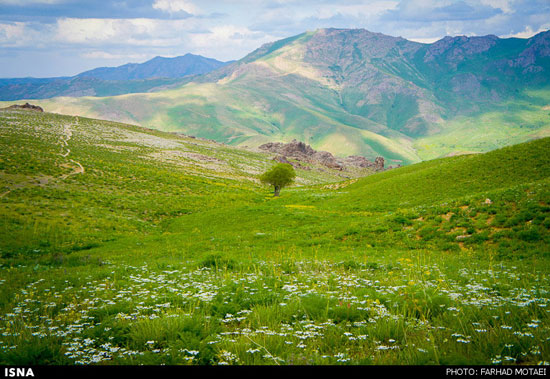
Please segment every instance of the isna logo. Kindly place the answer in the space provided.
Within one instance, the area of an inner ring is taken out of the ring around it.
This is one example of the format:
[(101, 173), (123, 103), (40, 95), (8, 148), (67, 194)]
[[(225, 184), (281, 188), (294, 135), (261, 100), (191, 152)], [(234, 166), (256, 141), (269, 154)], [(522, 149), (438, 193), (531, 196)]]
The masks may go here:
[(5, 368), (4, 371), (4, 377), (13, 377), (11, 378), (20, 377), (34, 377), (34, 373), (32, 369), (30, 368), (15, 368), (11, 367), (13, 368)]

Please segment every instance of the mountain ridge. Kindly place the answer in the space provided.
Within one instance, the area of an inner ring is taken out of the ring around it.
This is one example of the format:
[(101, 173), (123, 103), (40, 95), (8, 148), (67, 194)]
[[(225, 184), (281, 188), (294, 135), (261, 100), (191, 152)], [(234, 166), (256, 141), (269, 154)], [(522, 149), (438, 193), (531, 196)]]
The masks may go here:
[(371, 160), (378, 156), (396, 164), (405, 164), (466, 151), (481, 152), (547, 135), (550, 129), (545, 106), (550, 105), (550, 84), (547, 79), (550, 71), (550, 32), (542, 32), (528, 39), (510, 38), (501, 39), (492, 35), (477, 37), (446, 37), (430, 45), (360, 29), (338, 29), (330, 28), (308, 32), (263, 45), (240, 60), (162, 91), (101, 98), (51, 99), (39, 104), (53, 111), (125, 122), (168, 131), (178, 131), (235, 145), (258, 146), (268, 142), (289, 142), (296, 138), (318, 150), (327, 151), (338, 156), (362, 155)]
[(80, 73), (76, 77), (90, 77), (105, 80), (124, 80), (141, 79), (164, 78), (181, 78), (192, 75), (200, 75), (216, 69), (227, 64), (227, 62), (222, 62), (214, 59), (188, 53), (186, 55), (170, 58), (157, 56), (143, 63), (129, 63), (115, 67), (100, 67)]
[(80, 73), (74, 76), (68, 77), (40, 78), (8, 78), (0, 79), (0, 99), (5, 101), (27, 99), (41, 99), (62, 96), (78, 97), (87, 96), (112, 96), (140, 92), (150, 92), (185, 83), (191, 77), (209, 72), (228, 63), (205, 57), (188, 53), (182, 56), (167, 58), (158, 56), (142, 63), (129, 63), (115, 67), (100, 67)]

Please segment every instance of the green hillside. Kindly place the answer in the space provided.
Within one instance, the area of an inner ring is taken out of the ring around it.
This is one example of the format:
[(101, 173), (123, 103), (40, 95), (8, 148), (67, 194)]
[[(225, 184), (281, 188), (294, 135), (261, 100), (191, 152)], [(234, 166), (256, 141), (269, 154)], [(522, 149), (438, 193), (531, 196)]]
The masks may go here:
[(483, 152), (549, 135), (550, 88), (547, 80), (550, 69), (548, 43), (550, 32), (543, 32), (529, 39), (501, 39), (494, 36), (476, 37), (447, 37), (432, 44), (423, 44), (360, 29), (321, 29), (271, 43), (261, 47), (244, 58), (178, 87), (157, 92), (105, 97), (55, 98), (36, 102), (48, 111), (130, 123), (166, 131), (177, 131), (238, 146), (257, 146), (266, 142), (300, 140), (319, 150), (329, 151), (340, 156), (363, 155), (372, 160), (378, 156), (402, 165), (445, 156), (474, 152)]
[(28, 111), (1, 111), (0, 120), (0, 363), (5, 365), (76, 364), (264, 364), (268, 365), (313, 364), (485, 364), (547, 364), (550, 360), (549, 298), (550, 188), (549, 137), (483, 154), (464, 155), (434, 160), (371, 175), (342, 181), (342, 172), (312, 166), (309, 170), (297, 170), (297, 183), (274, 198), (269, 188), (260, 185), (257, 176), (274, 164), (267, 155), (199, 139), (112, 122)]

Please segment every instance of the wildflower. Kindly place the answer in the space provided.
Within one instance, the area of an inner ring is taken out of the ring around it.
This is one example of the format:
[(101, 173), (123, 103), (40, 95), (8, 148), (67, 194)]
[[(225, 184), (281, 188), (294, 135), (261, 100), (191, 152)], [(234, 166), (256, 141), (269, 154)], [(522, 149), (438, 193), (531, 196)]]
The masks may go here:
[(496, 364), (501, 364), (502, 362), (501, 356), (499, 355), (491, 359), (491, 363)]

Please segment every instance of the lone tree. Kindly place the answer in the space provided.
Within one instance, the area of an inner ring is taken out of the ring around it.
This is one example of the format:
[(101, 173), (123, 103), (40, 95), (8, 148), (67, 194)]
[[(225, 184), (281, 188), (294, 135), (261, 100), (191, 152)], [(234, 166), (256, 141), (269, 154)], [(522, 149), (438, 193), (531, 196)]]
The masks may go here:
[(294, 169), (290, 164), (283, 163), (279, 163), (268, 171), (261, 175), (259, 178), (262, 183), (272, 185), (274, 186), (274, 196), (279, 196), (280, 192), (282, 188), (291, 184), (296, 176)]

